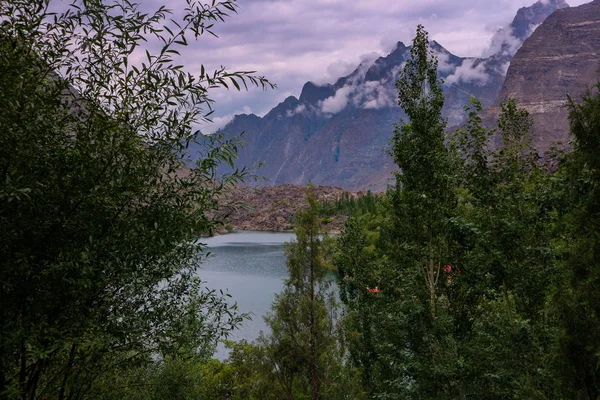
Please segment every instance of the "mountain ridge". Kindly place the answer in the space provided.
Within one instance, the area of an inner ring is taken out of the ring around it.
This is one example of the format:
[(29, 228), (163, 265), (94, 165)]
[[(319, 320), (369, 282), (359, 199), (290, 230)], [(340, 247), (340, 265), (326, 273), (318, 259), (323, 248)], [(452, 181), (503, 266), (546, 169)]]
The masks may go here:
[[(246, 117), (238, 115), (222, 130), (229, 138), (243, 131), (246, 144), (239, 152), (239, 164), (254, 165), (263, 160), (265, 165), (258, 173), (270, 179), (269, 186), (287, 183), (299, 185), (311, 182), (318, 185), (339, 186), (349, 190), (381, 190), (389, 183), (395, 166), (390, 157), (382, 152), (392, 135), (394, 125), (403, 115), (396, 103), (395, 81), (401, 68), (410, 55), (410, 48), (399, 41), (392, 52), (375, 60), (363, 62), (349, 74), (336, 80), (333, 84), (318, 85), (312, 82), (305, 83), (298, 98), (290, 96), (276, 106), (263, 117)], [(496, 36), (496, 51), (488, 57), (458, 57), (433, 40), (430, 46), (439, 59), (439, 76), (446, 81), (443, 86), (446, 98), (443, 114), (450, 126), (460, 124), (464, 117), (463, 108), (474, 94), (486, 108), (494, 106), (504, 80), (504, 75), (513, 56), (514, 40), (519, 41), (537, 26), (539, 20), (544, 20), (552, 11), (569, 6), (562, 0), (547, 0), (519, 10), (508, 28), (510, 32), (500, 30)]]

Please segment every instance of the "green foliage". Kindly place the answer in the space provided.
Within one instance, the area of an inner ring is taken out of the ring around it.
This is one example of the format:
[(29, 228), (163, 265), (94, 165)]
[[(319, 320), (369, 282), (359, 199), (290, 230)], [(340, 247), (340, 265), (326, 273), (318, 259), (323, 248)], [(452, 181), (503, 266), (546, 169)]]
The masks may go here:
[(183, 400), (188, 399), (209, 399), (204, 395), (206, 383), (203, 372), (214, 364), (213, 360), (201, 366), (196, 360), (166, 359), (160, 361), (132, 368), (130, 366), (105, 373), (94, 383), (94, 389), (87, 397), (93, 399), (113, 400), (122, 399), (126, 400), (143, 399), (162, 399), (166, 398)]
[(320, 236), (321, 232), (317, 201), (313, 189), (309, 187), (307, 194), (308, 208), (296, 215), (296, 241), (286, 244), (285, 248), (289, 277), (286, 281), (284, 290), (277, 296), (273, 308), (273, 313), (265, 318), (271, 330), (270, 335), (260, 338), (271, 364), (271, 368), (277, 371), (276, 378), (279, 398), (293, 399), (302, 396), (313, 398), (330, 398), (328, 394), (334, 386), (333, 371), (339, 365), (334, 327), (335, 302), (326, 277), (328, 270), (324, 262), (322, 243)]
[[(350, 364), (360, 370), (363, 386), (371, 398), (401, 398), (420, 399), (575, 398), (556, 377), (560, 376), (558, 343), (561, 337), (566, 350), (575, 343), (558, 328), (560, 317), (549, 301), (551, 294), (568, 308), (578, 303), (571, 294), (574, 289), (556, 292), (564, 283), (560, 257), (565, 245), (561, 229), (572, 220), (561, 222), (558, 210), (571, 208), (559, 197), (568, 192), (561, 180), (562, 173), (553, 176), (537, 163), (537, 154), (531, 146), (530, 120), (526, 111), (518, 108), (513, 100), (503, 103), (497, 131), (482, 127), (481, 104), (475, 98), (465, 109), (468, 115), (467, 123), (446, 143), (441, 110), (443, 99), (436, 71), (436, 60), (429, 49), (426, 33), (419, 26), (408, 63), (398, 82), (399, 102), (411, 121), (396, 128), (389, 151), (400, 168), (397, 187), (387, 192), (376, 218), (351, 218), (338, 239), (339, 250), (335, 262), (340, 275), (340, 298), (346, 306), (343, 323)], [(577, 326), (585, 335), (578, 338), (593, 344), (589, 330)], [(584, 368), (592, 369), (590, 357), (590, 363), (578, 370), (580, 388)], [(490, 143), (496, 136), (501, 144), (495, 150)], [(379, 294), (366, 290), (380, 285)], [(594, 126), (590, 120), (579, 126)]]
[(482, 120), (480, 116), (482, 109), (482, 105), (476, 98), (472, 97), (470, 103), (464, 107), (467, 117), (465, 128), (459, 129), (453, 134), (451, 143), (454, 150), (458, 152), (461, 156), (463, 173), (461, 175), (461, 185), (470, 192), (474, 192), (478, 193), (480, 197), (484, 196), (490, 183), (491, 175), (489, 163), (489, 152), (487, 148), (489, 139), (494, 132), (485, 129), (482, 125)]
[(553, 298), (553, 304), (562, 328), (556, 362), (562, 381), (562, 387), (565, 398), (577, 398), (594, 399), (600, 397), (600, 349), (598, 345), (600, 341), (600, 300), (597, 289), (600, 277), (597, 266), (600, 261), (600, 236), (598, 232), (600, 201), (599, 148), (600, 106), (600, 83), (596, 83), (594, 90), (585, 94), (579, 104), (569, 99), (569, 117), (573, 141), (573, 152), (569, 154), (564, 164), (563, 186), (559, 188), (563, 196), (560, 211), (565, 232), (561, 237), (564, 265)]
[[(416, 392), (429, 393), (430, 398), (441, 398), (444, 388), (451, 384), (454, 368), (451, 361), (458, 356), (452, 333), (452, 319), (448, 311), (449, 304), (446, 281), (442, 266), (455, 264), (454, 245), (451, 233), (453, 211), (456, 204), (456, 177), (453, 155), (445, 146), (445, 122), (440, 115), (444, 100), (441, 85), (437, 77), (437, 61), (429, 45), (427, 34), (419, 25), (411, 50), (411, 58), (407, 63), (397, 83), (399, 103), (410, 119), (410, 123), (396, 126), (392, 143), (392, 155), (399, 168), (397, 189), (393, 194), (392, 207), (394, 215), (391, 234), (385, 240), (384, 245), (389, 253), (390, 277), (387, 282), (390, 287), (383, 292), (394, 300), (387, 302), (387, 312), (382, 313), (379, 329), (388, 332), (398, 332), (394, 335), (387, 334), (383, 337), (392, 345), (392, 350), (382, 358), (382, 364), (390, 364), (384, 371), (390, 382), (388, 389), (396, 392), (400, 396), (411, 396)], [(398, 359), (397, 363), (390, 365), (391, 359)], [(399, 317), (391, 318), (392, 313)]]
[(319, 203), (319, 214), (324, 216), (347, 215), (362, 215), (368, 213), (375, 213), (378, 199), (381, 196), (374, 194), (369, 190), (364, 194), (356, 197), (347, 192), (343, 192), (340, 198), (333, 201), (327, 200), (321, 200)]
[(443, 173), (449, 165), (449, 160), (443, 155), (447, 153), (444, 143), (446, 122), (441, 118), (441, 112), (444, 102), (444, 98), (441, 83), (437, 77), (437, 60), (434, 53), (429, 47), (429, 41), (427, 33), (420, 24), (411, 49), (411, 57), (407, 62), (396, 84), (398, 91), (398, 103), (408, 117), (410, 122), (396, 126), (392, 140), (390, 152), (395, 162), (400, 169), (398, 177), (398, 186), (409, 191), (420, 191), (429, 198), (443, 196), (450, 191), (448, 185), (448, 179), (451, 175), (450, 171)]
[[(450, 310), (449, 293), (452, 287), (450, 280), (441, 267), (447, 264), (455, 265), (455, 242), (452, 234), (454, 209), (457, 203), (456, 187), (458, 182), (455, 155), (445, 147), (445, 122), (441, 117), (443, 98), (441, 84), (437, 78), (437, 60), (430, 49), (426, 31), (419, 25), (408, 62), (397, 81), (399, 104), (411, 120), (396, 127), (389, 152), (400, 169), (397, 175), (397, 187), (388, 192), (388, 200), (382, 203), (384, 218), (377, 218), (379, 225), (366, 230), (360, 227), (358, 220), (349, 220), (340, 239), (340, 253), (337, 261), (340, 272), (340, 296), (348, 308), (345, 322), (352, 363), (360, 368), (364, 385), (371, 397), (394, 398), (444, 398), (444, 391), (455, 386), (459, 354), (453, 332), (453, 320)], [(368, 291), (378, 285), (379, 293)]]
[(376, 257), (367, 248), (368, 241), (365, 233), (358, 219), (352, 217), (346, 221), (342, 232), (338, 239), (338, 246), (339, 250), (334, 260), (339, 276), (338, 282), (340, 299), (345, 306), (343, 317), (344, 336), (349, 355), (349, 366), (358, 369), (361, 375), (362, 386), (370, 397), (376, 392), (377, 376), (376, 366), (379, 358), (375, 340), (377, 324), (378, 308), (381, 304), (377, 294), (369, 293), (367, 289), (380, 286), (386, 291), (385, 279), (380, 275)]
[[(206, 358), (217, 340), (241, 321), (218, 293), (203, 290), (195, 271), (203, 249), (194, 239), (214, 229), (218, 195), (248, 174), (244, 170), (223, 178), (215, 175), (218, 164), (234, 162), (238, 142), (223, 142), (219, 137), (203, 139), (204, 151), (196, 168), (186, 168), (182, 155), (198, 122), (210, 114), (209, 88), (249, 82), (264, 86), (269, 82), (245, 72), (230, 73), (222, 68), (209, 75), (203, 66), (196, 77), (176, 64), (178, 53), (190, 37), (197, 38), (237, 8), (234, 0), (204, 5), (192, 1), (179, 23), (165, 6), (150, 14), (141, 13), (135, 3), (116, 1), (86, 1), (64, 7), (65, 12), (50, 14), (47, 1), (0, 2), (0, 100), (4, 106), (0, 118), (0, 339), (0, 398), (83, 398), (98, 390), (94, 383), (108, 371), (153, 364), (157, 359)], [(145, 51), (145, 59), (134, 63), (148, 37), (159, 41), (162, 46), (158, 52)]]
[[(0, 2), (0, 174), (0, 399), (282, 399), (506, 399), (596, 399), (600, 397), (600, 296), (598, 292), (600, 181), (600, 83), (578, 103), (569, 102), (573, 149), (554, 174), (538, 164), (528, 114), (511, 99), (502, 105), (497, 130), (484, 129), (477, 99), (465, 107), (468, 122), (447, 141), (441, 112), (444, 100), (427, 34), (420, 25), (405, 67), (397, 83), (398, 101), (410, 120), (396, 126), (389, 151), (398, 166), (397, 185), (382, 196), (369, 193), (357, 198), (345, 193), (339, 200), (318, 204), (311, 189), (308, 193), (309, 208), (296, 216), (296, 240), (286, 246), (289, 277), (266, 320), (272, 331), (253, 343), (229, 343), (230, 355), (226, 361), (209, 360), (214, 344), (242, 321), (219, 294), (203, 289), (195, 271), (204, 254), (196, 238), (215, 229), (219, 213), (216, 197), (248, 175), (245, 169), (221, 178), (215, 173), (219, 163), (233, 164), (239, 143), (216, 137), (201, 139), (205, 150), (195, 168), (185, 168), (184, 155), (196, 124), (211, 115), (210, 87), (271, 84), (249, 72), (206, 71), (203, 66), (195, 77), (175, 63), (189, 36), (197, 38), (237, 9), (234, 0), (202, 5), (192, 1), (179, 23), (165, 7), (144, 15), (130, 2), (86, 0), (52, 16), (43, 1)], [(320, 225), (339, 213), (351, 215), (338, 239), (321, 236)], [(164, 47), (135, 64), (147, 36), (159, 40)], [(337, 270), (341, 316), (330, 283), (332, 270)]]

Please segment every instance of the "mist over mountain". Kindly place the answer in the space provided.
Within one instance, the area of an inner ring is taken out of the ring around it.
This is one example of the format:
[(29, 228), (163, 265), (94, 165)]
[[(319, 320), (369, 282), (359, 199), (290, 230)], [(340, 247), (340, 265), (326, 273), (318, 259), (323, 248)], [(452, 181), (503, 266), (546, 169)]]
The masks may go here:
[[(395, 83), (399, 73), (410, 56), (410, 48), (400, 41), (387, 56), (365, 60), (350, 73), (331, 84), (305, 83), (299, 97), (290, 96), (262, 117), (251, 114), (238, 115), (221, 130), (231, 137), (243, 132), (243, 139), (246, 143), (239, 153), (238, 165), (254, 165), (261, 161), (265, 164), (257, 173), (268, 178), (267, 185), (314, 183), (318, 185), (338, 186), (348, 190), (383, 189), (390, 180), (395, 166), (384, 150), (393, 132), (393, 125), (404, 116), (397, 104)], [(439, 59), (439, 76), (445, 81), (443, 86), (446, 98), (443, 114), (448, 120), (448, 126), (456, 126), (464, 120), (463, 108), (474, 94), (486, 108), (494, 106), (511, 61), (522, 44), (549, 15), (556, 10), (569, 7), (565, 0), (544, 0), (519, 10), (511, 24), (496, 33), (484, 57), (459, 57), (446, 50), (442, 44), (432, 41), (431, 47)]]

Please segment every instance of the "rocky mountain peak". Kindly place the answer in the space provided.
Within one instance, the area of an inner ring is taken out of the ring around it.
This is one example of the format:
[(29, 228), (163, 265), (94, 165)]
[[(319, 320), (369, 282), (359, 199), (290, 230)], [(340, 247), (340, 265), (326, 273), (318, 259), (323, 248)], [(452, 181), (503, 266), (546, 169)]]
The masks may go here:
[(400, 66), (409, 56), (410, 47), (405, 46), (402, 42), (399, 42), (392, 52), (386, 56), (378, 58), (368, 69), (365, 74), (364, 81), (379, 81), (386, 78), (386, 76), (390, 73), (392, 68)]
[(523, 41), (531, 34), (532, 28), (540, 24), (555, 10), (569, 7), (568, 3), (563, 0), (539, 0), (531, 6), (519, 9), (511, 25), (513, 31), (513, 35), (520, 40)]
[(315, 104), (333, 95), (334, 91), (333, 86), (329, 84), (322, 85), (318, 85), (310, 81), (303, 86), (300, 97), (299, 99), (301, 103), (308, 103)]
[(495, 59), (501, 59), (507, 61), (514, 56), (523, 43), (543, 21), (556, 10), (570, 7), (565, 0), (540, 0), (530, 6), (520, 8), (512, 22), (506, 27), (498, 30), (492, 39), (491, 47), (486, 51), (487, 55)]
[(398, 41), (392, 52), (398, 51), (402, 51), (403, 52), (409, 49), (409, 47), (405, 45), (402, 41)]
[(279, 116), (284, 115), (289, 111), (297, 107), (300, 103), (296, 97), (292, 96), (288, 96), (284, 101), (280, 103), (274, 108), (265, 116), (266, 118)]
[(430, 48), (434, 51), (438, 53), (451, 54), (451, 53), (438, 42), (436, 40), (432, 40), (430, 43)]
[(568, 95), (577, 100), (591, 84), (598, 80), (600, 45), (600, 1), (596, 0), (590, 3), (557, 11), (548, 17), (525, 42), (513, 59), (499, 95), (498, 103), (512, 97), (520, 106), (527, 109), (534, 122), (534, 144), (541, 154), (558, 142), (565, 144), (569, 140), (568, 111), (565, 106)]

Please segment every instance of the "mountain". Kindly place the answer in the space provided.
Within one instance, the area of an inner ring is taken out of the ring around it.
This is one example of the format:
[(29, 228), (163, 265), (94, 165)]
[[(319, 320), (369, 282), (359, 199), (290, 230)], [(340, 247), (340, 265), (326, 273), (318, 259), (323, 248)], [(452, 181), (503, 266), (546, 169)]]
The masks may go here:
[[(397, 104), (395, 82), (399, 72), (410, 55), (410, 48), (399, 41), (391, 54), (372, 61), (364, 61), (348, 76), (342, 77), (332, 84), (318, 85), (309, 81), (305, 84), (299, 97), (290, 96), (261, 118), (255, 115), (237, 115), (223, 130), (229, 137), (244, 132), (245, 147), (239, 153), (239, 165), (254, 165), (261, 161), (265, 163), (258, 173), (270, 179), (267, 185), (314, 183), (318, 185), (338, 186), (348, 190), (383, 189), (391, 178), (390, 172), (396, 168), (391, 159), (383, 150), (392, 136), (393, 126), (403, 115)], [(432, 42), (431, 46), (439, 61), (439, 75), (444, 81), (446, 100), (443, 112), (450, 126), (461, 124), (464, 116), (463, 107), (474, 94), (486, 108), (493, 106), (500, 90), (509, 63), (518, 47), (545, 18), (555, 10), (569, 6), (562, 0), (542, 0), (529, 7), (520, 9), (512, 23), (495, 35), (487, 58), (466, 58), (453, 55), (437, 42)]]
[[(600, 67), (600, 0), (596, 0), (590, 3), (571, 8), (558, 10), (547, 18), (523, 44), (512, 61), (498, 98), (499, 102), (514, 97), (518, 104), (528, 110), (534, 122), (534, 145), (540, 153), (547, 151), (554, 143), (560, 141), (564, 143), (569, 141), (568, 111), (565, 106), (569, 94), (576, 102), (589, 86), (599, 79), (598, 71)], [(488, 113), (493, 115), (498, 113), (497, 107)]]

